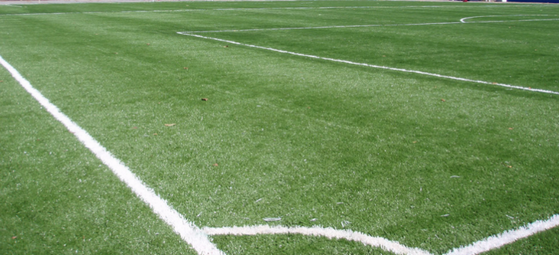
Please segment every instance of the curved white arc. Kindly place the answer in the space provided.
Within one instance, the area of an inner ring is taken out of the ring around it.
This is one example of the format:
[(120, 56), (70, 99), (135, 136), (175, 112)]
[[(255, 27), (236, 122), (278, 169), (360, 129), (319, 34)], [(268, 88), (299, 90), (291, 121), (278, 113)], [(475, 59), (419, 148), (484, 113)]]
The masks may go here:
[(406, 247), (398, 242), (389, 240), (381, 237), (373, 237), (360, 232), (349, 230), (339, 230), (331, 228), (313, 227), (292, 227), (278, 226), (258, 225), (256, 226), (230, 227), (215, 228), (205, 227), (202, 230), (209, 235), (250, 235), (273, 234), (298, 234), (310, 236), (320, 236), (330, 238), (343, 239), (358, 242), (374, 247), (378, 247), (397, 254), (420, 255), (429, 255), (431, 254), (423, 249)]
[(123, 182), (163, 220), (172, 227), (175, 232), (180, 235), (182, 239), (188, 243), (200, 254), (223, 254), (209, 239), (207, 235), (192, 223), (188, 221), (179, 213), (170, 206), (167, 201), (158, 196), (153, 190), (145, 185), (127, 166), (114, 156), (88, 133), (62, 112), (27, 81), (19, 72), (0, 56), (0, 64), (5, 67), (27, 92), (33, 96), (54, 118), (60, 122), (71, 132), (77, 137), (79, 141), (107, 166)]
[(531, 91), (559, 95), (559, 92), (547, 90), (540, 89), (536, 89), (529, 87), (525, 87), (501, 83), (491, 82), (457, 77), (426, 72), (414, 70), (375, 65), (355, 62), (344, 60), (323, 57), (312, 55), (293, 52), (271, 48), (248, 44), (241, 43), (234, 41), (205, 36), (183, 32), (177, 32), (177, 34), (218, 41), (236, 45), (244, 46), (248, 47), (261, 49), (287, 54), (329, 61), (348, 64), (368, 67), (388, 70), (419, 74), (441, 78), (484, 84), (498, 86), (515, 89)]
[[(517, 16), (515, 17), (528, 16), (549, 16), (551, 15), (543, 14), (532, 14), (534, 15), (528, 14), (520, 14), (516, 15), (493, 15), (477, 16), (467, 17), (460, 19), (460, 22), (463, 23), (467, 23), (466, 20), (471, 19), (479, 18), (494, 17), (512, 17)], [(500, 21), (498, 22), (502, 22), (504, 21)], [(523, 20), (526, 21), (528, 20)]]
[(479, 254), (514, 242), (520, 239), (525, 238), (540, 232), (559, 226), (559, 214), (557, 214), (544, 221), (536, 221), (527, 225), (514, 230), (510, 230), (494, 236), (489, 237), (471, 244), (467, 246), (453, 249), (444, 255), (468, 255)]

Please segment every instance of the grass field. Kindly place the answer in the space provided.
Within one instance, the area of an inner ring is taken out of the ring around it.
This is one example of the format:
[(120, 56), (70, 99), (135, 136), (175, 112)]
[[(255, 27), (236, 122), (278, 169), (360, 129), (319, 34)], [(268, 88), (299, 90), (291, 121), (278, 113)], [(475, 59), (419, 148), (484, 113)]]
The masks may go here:
[[(85, 4), (0, 5), (0, 56), (64, 113), (99, 142), (157, 194), (222, 251), (228, 254), (393, 254), (390, 249), (342, 239), (294, 234), (237, 235), (209, 233), (229, 227), (310, 227), (351, 231), (386, 239), (420, 251), (439, 255), (532, 223), (557, 218), (559, 204), (559, 5), (372, 1), (269, 1), (265, 2), (180, 2)], [(188, 238), (182, 237), (120, 180), (108, 166), (78, 140), (76, 132), (67, 129), (27, 92), (7, 69), (0, 69), (0, 250), (4, 254), (59, 254), (92, 253), (119, 254), (197, 254)], [(550, 229), (506, 245), (496, 245), (488, 254), (559, 254), (559, 228)], [(460, 250), (461, 254), (479, 253)]]

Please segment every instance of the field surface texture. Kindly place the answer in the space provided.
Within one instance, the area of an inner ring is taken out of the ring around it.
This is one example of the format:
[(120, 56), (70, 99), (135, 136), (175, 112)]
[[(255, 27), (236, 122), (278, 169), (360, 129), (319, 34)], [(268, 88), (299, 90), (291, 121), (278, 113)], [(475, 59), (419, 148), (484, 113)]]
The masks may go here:
[(266, 2), (190, 2), (0, 5), (0, 199), (0, 251), (4, 254), (220, 254), (559, 254), (559, 23), (559, 5), (426, 2), (338, 1), (274, 1)]

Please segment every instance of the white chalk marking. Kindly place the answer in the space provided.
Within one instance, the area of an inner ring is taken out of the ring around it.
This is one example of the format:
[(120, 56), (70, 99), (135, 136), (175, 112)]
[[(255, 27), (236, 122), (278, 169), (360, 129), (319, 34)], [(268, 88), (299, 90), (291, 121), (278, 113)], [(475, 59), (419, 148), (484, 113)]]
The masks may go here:
[(256, 226), (234, 227), (213, 228), (206, 227), (202, 230), (209, 235), (250, 235), (273, 234), (298, 234), (310, 236), (322, 236), (331, 239), (333, 238), (359, 242), (374, 247), (378, 247), (397, 254), (420, 255), (430, 255), (430, 253), (424, 250), (417, 248), (413, 248), (407, 247), (395, 241), (391, 241), (381, 237), (374, 237), (358, 232), (350, 230), (337, 230), (332, 228), (314, 227), (291, 227), (277, 226), (260, 225)]
[(486, 21), (468, 22), (463, 22), (466, 23), (500, 23), (517, 22), (530, 22), (547, 21), (559, 21), (559, 17), (558, 19), (533, 19), (515, 20), (504, 20)]
[[(426, 254), (430, 254), (429, 252), (418, 248), (411, 248), (403, 245), (395, 241), (391, 241), (381, 237), (373, 237), (360, 232), (349, 230), (337, 230), (332, 228), (314, 227), (291, 227), (279, 226), (257, 225), (258, 226), (230, 227), (224, 227), (218, 228), (206, 227), (202, 229), (207, 235), (236, 235), (241, 236), (245, 235), (286, 234), (298, 234), (310, 236), (320, 236), (329, 238), (344, 239), (351, 241), (359, 242), (365, 245), (376, 247), (398, 254)], [(492, 250), (544, 231), (559, 226), (559, 213), (546, 220), (534, 222), (514, 230), (509, 230), (497, 235), (489, 237), (466, 246), (450, 250), (446, 255), (473, 255), (478, 254)], [(442, 215), (443, 217), (449, 215)]]
[(352, 7), (287, 7), (265, 8), (229, 8), (207, 9), (187, 9), (165, 10), (143, 10), (121, 11), (108, 11), (110, 12), (102, 11), (78, 12), (67, 12), (45, 13), (26, 13), (4, 14), (0, 14), (0, 16), (15, 16), (38, 15), (45, 15), (76, 14), (101, 14), (124, 13), (163, 13), (186, 12), (191, 12), (214, 11), (249, 11), (256, 10), (254, 11), (263, 10), (298, 10), (321, 9), (386, 9), (399, 8), (397, 9), (406, 8), (441, 8), (447, 6), (403, 6), (399, 7), (383, 6), (356, 6)]
[(536, 14), (532, 15), (528, 14), (520, 14), (518, 15), (495, 15), (477, 16), (467, 17), (460, 19), (461, 24), (462, 23), (477, 23), (498, 22), (505, 22), (526, 21), (542, 21), (559, 20), (559, 19), (540, 19), (520, 20), (507, 20), (487, 21), (467, 22), (466, 21), (466, 20), (471, 19), (483, 18), (498, 17), (525, 17), (527, 16), (532, 17), (536, 16), (540, 17), (543, 16), (547, 17), (552, 15), (544, 14)]
[(223, 254), (214, 244), (210, 242), (207, 235), (192, 223), (188, 221), (168, 204), (167, 201), (159, 197), (152, 189), (148, 187), (126, 166), (120, 160), (115, 157), (86, 131), (79, 126), (63, 113), (27, 81), (19, 72), (0, 56), (0, 64), (6, 68), (25, 90), (29, 93), (56, 119), (60, 122), (71, 132), (77, 137), (79, 141), (117, 175), (119, 179), (123, 182), (163, 220), (172, 227), (175, 232), (180, 235), (182, 239), (188, 243), (200, 254)]
[(395, 24), (374, 24), (352, 25), (319, 26), (309, 27), (293, 27), (271, 28), (240, 29), (220, 30), (184, 31), (179, 33), (211, 33), (234, 32), (241, 32), (264, 31), (270, 31), (293, 30), (300, 30), (321, 29), (344, 28), (354, 28), (377, 27), (387, 27), (410, 26), (418, 26), (441, 25), (451, 25), (465, 23), (494, 23), (498, 22), (502, 23), (509, 22), (519, 22), (542, 21), (559, 21), (559, 18), (555, 19), (535, 19), (513, 20), (504, 20), (482, 21), (474, 21), (466, 22), (467, 19), (487, 17), (519, 16), (551, 16), (545, 14), (541, 15), (500, 15), (480, 16), (476, 16), (463, 18), (458, 22), (441, 22), (419, 23)]
[(536, 221), (532, 223), (515, 230), (510, 230), (494, 236), (489, 237), (464, 247), (456, 248), (452, 250), (444, 255), (466, 255), (479, 254), (490, 250), (495, 249), (514, 242), (520, 239), (528, 237), (540, 232), (559, 226), (559, 214), (556, 214), (547, 220), (543, 221)]
[(547, 90), (512, 85), (501, 83), (491, 82), (457, 77), (426, 72), (421, 71), (398, 68), (361, 63), (344, 60), (329, 58), (321, 57), (313, 55), (299, 53), (282, 50), (254, 45), (241, 43), (234, 41), (210, 37), (199, 35), (183, 32), (177, 32), (178, 34), (211, 40), (223, 42), (231, 44), (254, 48), (266, 50), (280, 53), (323, 60), (354, 65), (402, 72), (419, 74), (424, 75), (467, 82), (477, 83), (498, 86), (514, 89), (524, 90), (543, 93), (559, 95), (559, 92)]
[(179, 33), (211, 33), (232, 32), (241, 32), (264, 31), (269, 31), (292, 30), (299, 30), (320, 29), (343, 28), (353, 28), (376, 27), (381, 27), (404, 26), (411, 26), (434, 25), (441, 25), (456, 24), (460, 24), (460, 22), (435, 22), (433, 23), (421, 23), (399, 24), (376, 24), (354, 25), (346, 25), (326, 26), (304, 27), (296, 27), (274, 28), (250, 29), (225, 30), (218, 30), (196, 31), (184, 31)]
[[(0, 16), (15, 16), (38, 15), (45, 15), (76, 14), (100, 14), (123, 13), (147, 13), (151, 12), (156, 13), (190, 12), (213, 11), (240, 11), (263, 10), (309, 10), (316, 9), (314, 10), (327, 9), (400, 9), (433, 8), (458, 8), (462, 9), (467, 8), (492, 8), (497, 7), (501, 8), (510, 7), (518, 7), (514, 5), (487, 5), (472, 5), (468, 6), (458, 5), (448, 5), (442, 6), (438, 5), (428, 6), (352, 6), (348, 7), (338, 6), (308, 7), (282, 7), (260, 8), (229, 8), (207, 9), (186, 9), (164, 10), (141, 10), (119, 11), (112, 11), (106, 12), (107, 11), (74, 12), (41, 13), (24, 13), (0, 14)], [(524, 4), (521, 6), (530, 6), (535, 4)]]

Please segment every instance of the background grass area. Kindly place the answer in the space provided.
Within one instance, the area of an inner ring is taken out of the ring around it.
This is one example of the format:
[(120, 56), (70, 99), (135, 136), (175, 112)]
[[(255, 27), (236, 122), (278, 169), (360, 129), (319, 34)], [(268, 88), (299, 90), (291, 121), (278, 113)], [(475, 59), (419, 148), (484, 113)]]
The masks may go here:
[[(346, 228), (439, 253), (558, 213), (557, 167), (559, 142), (559, 110), (556, 96), (308, 59), (179, 35), (177, 31), (372, 24), (399, 24), (454, 21), (470, 16), (557, 13), (555, 5), (512, 5), (354, 1), (295, 2), (175, 3), (53, 5), (29, 5), (25, 9), (0, 5), (0, 14), (73, 12), (59, 15), (0, 15), (0, 54), (49, 99), (125, 163), (161, 196), (195, 225), (215, 227), (264, 224), (263, 217), (281, 217), (280, 225)], [(520, 23), (460, 24), (429, 26), (211, 33), (204, 35), (321, 56), (559, 91), (557, 73), (557, 21)], [(37, 228), (47, 229), (66, 221), (64, 211), (72, 208), (77, 216), (95, 222), (72, 225), (76, 231), (92, 227), (99, 244), (90, 246), (91, 253), (100, 248), (107, 233), (120, 233), (112, 248), (144, 236), (141, 231), (157, 229), (166, 235), (152, 236), (124, 248), (133, 252), (180, 253), (187, 248), (120, 184), (59, 126), (51, 136), (42, 126), (50, 117), (36, 106), (32, 111), (38, 116), (22, 130), (16, 124), (33, 116), (16, 109), (16, 102), (35, 105), (4, 71), (1, 85), (4, 103), (3, 137), (2, 170), (6, 197), (19, 188), (10, 171), (27, 169), (25, 179), (38, 179), (62, 190), (44, 194), (46, 198), (15, 206), (6, 202), (3, 217), (5, 237), (16, 234), (16, 216), (23, 212), (35, 216), (34, 206), (55, 207), (57, 199), (72, 197), (51, 219), (21, 228), (26, 231)], [(219, 247), (229, 253), (253, 253), (310, 252), (320, 245), (325, 253), (364, 253), (381, 251), (354, 244), (295, 236), (269, 236), (261, 237), (214, 237)], [(68, 180), (50, 176), (61, 168), (87, 182), (94, 202), (82, 203), (64, 189), (79, 189)], [(12, 145), (29, 144), (36, 138), (26, 133), (43, 131), (44, 144), (27, 146), (41, 150), (58, 149), (58, 158), (39, 153), (23, 156), (29, 149)], [(139, 231), (94, 224), (99, 218), (137, 227)], [(272, 9), (268, 8), (358, 6), (365, 8), (308, 9)], [(89, 210), (114, 210), (109, 216), (87, 216)], [(28, 159), (52, 163), (35, 166), (23, 164)], [(179, 12), (125, 12), (121, 11), (150, 10), (184, 10)], [(542, 247), (555, 247), (551, 237), (540, 242)], [(26, 198), (37, 192), (30, 188), (19, 195)], [(75, 148), (75, 155), (62, 157), (67, 148)], [(37, 239), (54, 247), (53, 240)], [(513, 251), (524, 251), (524, 247), (510, 246)], [(69, 232), (55, 233), (73, 239)], [(32, 248), (32, 243), (13, 250)], [(161, 245), (152, 249), (151, 241)]]

